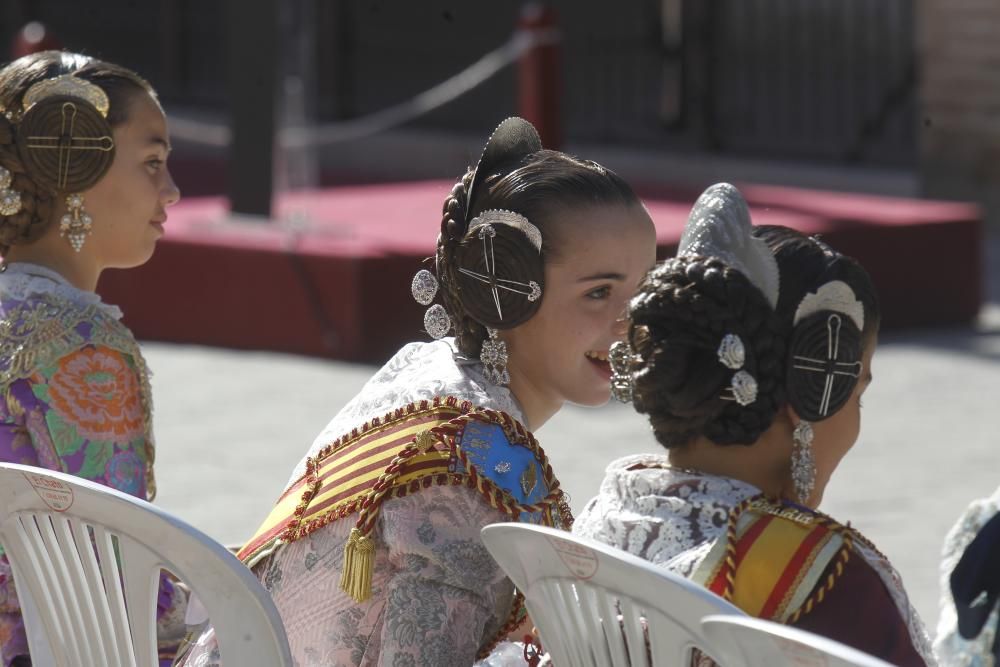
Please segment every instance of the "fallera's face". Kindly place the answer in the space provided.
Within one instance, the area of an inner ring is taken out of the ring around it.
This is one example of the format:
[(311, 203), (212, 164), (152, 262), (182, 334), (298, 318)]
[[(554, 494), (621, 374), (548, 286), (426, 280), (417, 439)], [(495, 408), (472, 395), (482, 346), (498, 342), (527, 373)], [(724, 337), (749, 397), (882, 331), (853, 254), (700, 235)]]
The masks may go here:
[(835, 469), (857, 440), (860, 432), (862, 399), (864, 393), (872, 381), (872, 362), (877, 343), (876, 337), (872, 336), (866, 343), (862, 361), (861, 377), (847, 403), (833, 416), (820, 422), (813, 424), (814, 436), (813, 450), (816, 467), (816, 489), (812, 505), (817, 506), (821, 500), (825, 489)]
[(596, 406), (606, 403), (610, 396), (610, 367), (606, 358), (610, 345), (625, 336), (624, 312), (643, 275), (654, 265), (656, 241), (653, 223), (642, 205), (628, 207), (612, 206), (583, 208), (566, 211), (552, 221), (560, 232), (558, 254), (546, 261), (543, 300), (539, 311), (527, 322), (504, 333), (510, 356), (508, 367), (512, 375), (512, 385), (530, 386), (533, 395), (547, 399), (557, 406), (567, 401), (581, 405)]
[(151, 257), (157, 240), (164, 234), (163, 225), (167, 217), (166, 208), (179, 201), (180, 193), (167, 168), (167, 160), (170, 150), (166, 120), (160, 107), (150, 95), (141, 92), (131, 97), (127, 122), (113, 129), (115, 155), (109, 170), (95, 186), (84, 193), (84, 207), (93, 219), (92, 232), (84, 248), (94, 253), (101, 267), (128, 268), (142, 264)]

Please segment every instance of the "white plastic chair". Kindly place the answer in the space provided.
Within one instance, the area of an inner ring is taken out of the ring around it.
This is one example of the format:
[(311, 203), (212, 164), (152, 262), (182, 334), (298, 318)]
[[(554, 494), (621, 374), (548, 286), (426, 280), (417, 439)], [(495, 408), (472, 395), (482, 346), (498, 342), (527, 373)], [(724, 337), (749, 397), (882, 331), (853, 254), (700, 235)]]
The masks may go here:
[(191, 586), (207, 609), (217, 630), (222, 658), (229, 665), (290, 666), (292, 662), (282, 622), (267, 592), (249, 570), (220, 544), (180, 520), (146, 502), (95, 483), (40, 468), (0, 463), (0, 542), (9, 558), (25, 622), (33, 664), (41, 666), (156, 666), (157, 657), (155, 610), (161, 567)]
[(574, 667), (689, 666), (693, 647), (714, 658), (715, 652), (702, 634), (701, 619), (708, 614), (744, 614), (739, 609), (700, 586), (630, 554), (595, 541), (550, 528), (516, 523), (499, 523), (482, 528), (482, 538), (488, 550), (526, 598), (527, 610), (554, 665), (570, 665)]
[(740, 617), (713, 615), (702, 619), (703, 632), (716, 650), (722, 665), (740, 665), (749, 667), (892, 667), (889, 663), (831, 639), (792, 627), (748, 616)]

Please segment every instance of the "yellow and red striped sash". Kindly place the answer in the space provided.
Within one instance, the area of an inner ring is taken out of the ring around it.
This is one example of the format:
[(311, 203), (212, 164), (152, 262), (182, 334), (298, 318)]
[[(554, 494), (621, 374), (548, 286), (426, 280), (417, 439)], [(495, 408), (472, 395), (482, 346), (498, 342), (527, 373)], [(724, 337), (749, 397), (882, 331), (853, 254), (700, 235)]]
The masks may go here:
[[(345, 552), (342, 587), (360, 602), (369, 596), (374, 547), (370, 540), (382, 502), (433, 486), (462, 485), (477, 489), (491, 505), (514, 519), (523, 514), (533, 514), (545, 525), (569, 525), (562, 491), (548, 461), (533, 435), (515, 419), (502, 412), (475, 408), (470, 402), (448, 397), (408, 405), (355, 429), (334, 441), (307, 461), (305, 474), (279, 497), (275, 507), (237, 556), (251, 567), (279, 545), (299, 539), (332, 522), (356, 513), (357, 519)], [(547, 492), (541, 500), (529, 505), (522, 504), (473, 465), (460, 445), (463, 428), (471, 421), (501, 426), (509, 444), (527, 447), (541, 464), (541, 476)]]
[[(783, 623), (792, 623), (823, 600), (842, 571), (851, 551), (852, 540), (850, 531), (827, 517), (756, 496), (730, 511), (727, 535), (718, 541), (695, 575), (710, 590), (732, 602), (750, 615)], [(824, 580), (823, 576), (832, 562), (834, 567)]]

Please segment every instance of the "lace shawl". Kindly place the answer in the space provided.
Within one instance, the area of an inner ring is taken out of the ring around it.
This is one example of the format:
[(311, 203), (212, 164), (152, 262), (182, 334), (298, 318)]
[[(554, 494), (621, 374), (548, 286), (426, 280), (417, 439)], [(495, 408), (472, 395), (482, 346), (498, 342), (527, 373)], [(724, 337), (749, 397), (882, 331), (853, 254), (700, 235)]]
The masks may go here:
[[(609, 464), (598, 496), (591, 500), (574, 522), (573, 533), (590, 537), (632, 553), (689, 578), (718, 539), (724, 537), (730, 509), (746, 499), (760, 493), (756, 487), (734, 479), (670, 467), (665, 455), (642, 454), (622, 458)], [(884, 556), (862, 540), (856, 540), (856, 549), (875, 570), (886, 586), (906, 623), (912, 643), (928, 665), (936, 664), (923, 623), (908, 600), (899, 575)]]

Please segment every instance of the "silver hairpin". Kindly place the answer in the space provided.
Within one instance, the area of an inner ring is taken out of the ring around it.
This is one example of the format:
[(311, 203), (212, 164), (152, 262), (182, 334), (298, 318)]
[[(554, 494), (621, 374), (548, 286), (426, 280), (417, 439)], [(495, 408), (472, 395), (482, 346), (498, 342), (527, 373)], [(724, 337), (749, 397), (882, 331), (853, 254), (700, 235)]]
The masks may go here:
[(747, 406), (756, 400), (758, 392), (758, 386), (755, 378), (743, 368), (746, 360), (746, 349), (741, 337), (736, 334), (729, 333), (724, 335), (717, 350), (717, 356), (721, 364), (727, 368), (736, 371), (731, 379), (729, 387), (731, 394), (721, 396), (727, 400), (734, 400), (742, 406)]
[(735, 334), (726, 334), (723, 338), (717, 351), (717, 355), (721, 363), (726, 367), (732, 370), (737, 370), (743, 367), (745, 360), (745, 347), (741, 338)]
[(758, 386), (754, 377), (748, 371), (741, 370), (736, 372), (733, 376), (730, 386), (734, 400), (743, 407), (747, 406), (755, 402), (758, 394)]

